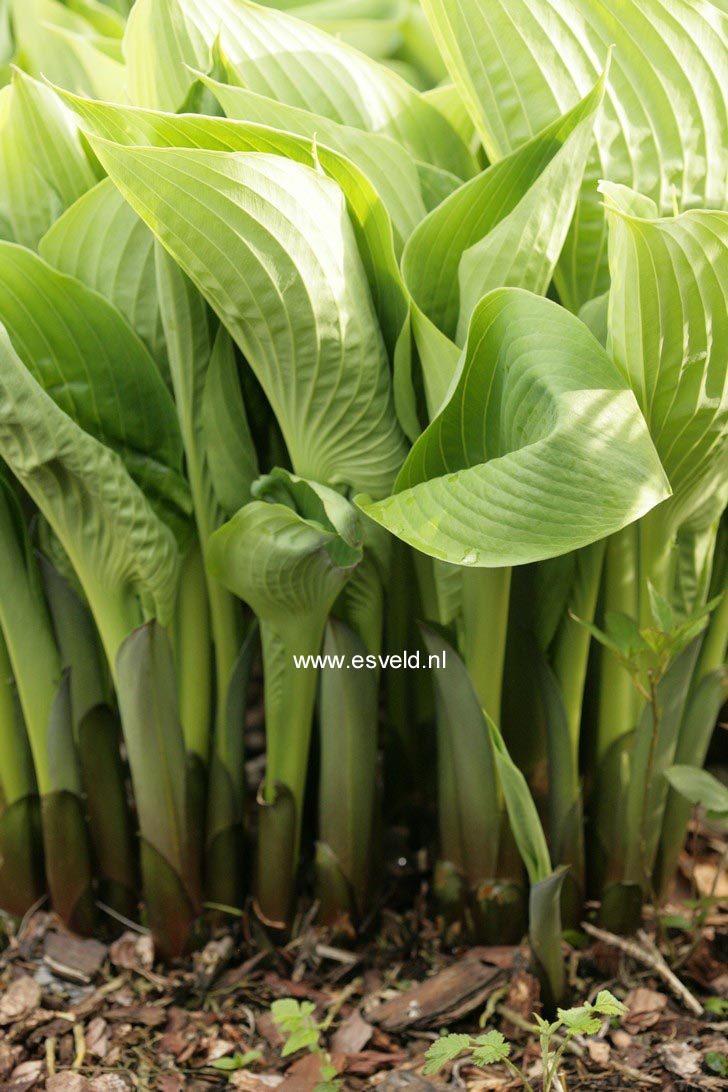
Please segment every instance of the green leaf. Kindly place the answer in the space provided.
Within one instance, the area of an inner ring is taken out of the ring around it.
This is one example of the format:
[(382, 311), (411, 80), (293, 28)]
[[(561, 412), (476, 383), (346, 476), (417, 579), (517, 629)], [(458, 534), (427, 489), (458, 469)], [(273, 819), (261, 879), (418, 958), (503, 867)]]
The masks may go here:
[(282, 998), (273, 1002), (271, 1006), (271, 1014), (275, 1023), (280, 1027), (282, 1031), (288, 1033), (298, 1029), (315, 1011), (316, 1006), (313, 1002), (305, 1001), (298, 1001), (292, 998)]
[(610, 1016), (623, 1016), (627, 1014), (628, 1008), (607, 990), (600, 990), (591, 1007), (600, 1014)]
[(491, 289), (504, 286), (523, 287), (541, 295), (546, 292), (571, 219), (604, 90), (603, 78), (580, 103), (537, 135), (523, 147), (457, 189), (423, 221), (409, 241), (403, 259), (403, 276), (418, 308), (449, 338), (463, 345), (474, 306)]
[(413, 299), (413, 327), (423, 373), (430, 416), (442, 406), (456, 372), (458, 355), (451, 343), (464, 344), (476, 304), (492, 289), (508, 286), (545, 294), (552, 277), (576, 203), (579, 187), (604, 89), (603, 77), (581, 103), (518, 150), (460, 187), (437, 207), (416, 229), (405, 248), (402, 265), (404, 279)]
[(0, 275), (6, 290), (0, 301), (0, 320), (30, 372), (63, 411), (81, 427), (120, 455), (130, 473), (150, 498), (168, 510), (171, 519), (189, 510), (188, 490), (182, 478), (182, 445), (174, 404), (148, 352), (116, 309), (99, 295), (71, 277), (54, 270), (30, 250), (8, 243), (0, 243)]
[(532, 886), (548, 878), (552, 873), (550, 857), (543, 830), (534, 801), (523, 774), (510, 757), (500, 731), (491, 719), (487, 718), (488, 727), (493, 745), (496, 763), (511, 826), (516, 843), (527, 870)]
[[(529, 941), (540, 982), (544, 1003), (551, 1008), (563, 999), (566, 986), (562, 938), (562, 921), (561, 912), (562, 890), (569, 868), (561, 866), (531, 886), (529, 894)], [(553, 1024), (541, 1029), (542, 1035), (550, 1036), (556, 1028)]]
[(493, 1030), (477, 1037), (474, 1041), (474, 1047), (472, 1058), (474, 1064), (481, 1067), (500, 1062), (509, 1056), (511, 1051), (511, 1046), (499, 1031)]
[(250, 500), (252, 484), (259, 474), (255, 449), (251, 436), (237, 372), (234, 346), (224, 327), (220, 326), (213, 345), (205, 378), (200, 409), (200, 419), (205, 456), (214, 494), (221, 508), (230, 516)]
[(312, 1047), (318, 1044), (320, 1033), (316, 1027), (300, 1027), (290, 1033), (290, 1035), (283, 1047), (281, 1053), (281, 1057), (286, 1057), (293, 1053), (306, 1048)]
[(562, 1024), (575, 1034), (589, 1035), (597, 1033), (601, 1028), (602, 1020), (594, 1016), (590, 1006), (582, 1006), (565, 1010), (558, 1008), (557, 1012)]
[(243, 1053), (237, 1052), (232, 1056), (219, 1058), (212, 1062), (212, 1067), (222, 1071), (236, 1071), (247, 1068), (250, 1063), (262, 1058), (262, 1051), (258, 1050), (250, 1050)]
[(277, 469), (256, 484), (253, 495), (258, 498), (244, 507), (212, 536), (209, 545), (209, 568), (214, 575), (249, 604), (264, 624), (272, 625), (283, 634), (296, 630), (301, 621), (321, 619), (321, 631), (330, 608), (361, 556), (361, 535), (356, 512), (345, 499), (333, 491)]
[(312, 169), (277, 156), (258, 154), (221, 155), (207, 150), (121, 147), (93, 139), (92, 144), (117, 185), (217, 312), (253, 368), (276, 414), (296, 473), (333, 485), (351, 484), (381, 494), (387, 491), (405, 453), (394, 412), (386, 354), (342, 193), (333, 182)]
[(644, 650), (647, 646), (644, 637), (640, 631), (637, 621), (625, 613), (618, 611), (607, 611), (604, 618), (606, 633), (610, 639), (611, 646), (617, 649), (624, 659), (630, 660), (639, 652)]
[(14, 349), (4, 329), (0, 333), (0, 453), (50, 523), (72, 562), (93, 610), (112, 665), (119, 643), (142, 617), (138, 597), (164, 621), (171, 619), (176, 594), (179, 559), (176, 541), (127, 472), (120, 457), (82, 430), (40, 387)]
[(76, 119), (49, 88), (16, 69), (11, 85), (0, 89), (0, 224), (6, 224), (2, 234), (21, 244), (34, 247), (53, 222), (84, 193), (96, 184), (97, 178), (82, 145)]
[(122, 62), (120, 37), (123, 31), (123, 21), (104, 4), (88, 0), (67, 5), (56, 0), (10, 0), (16, 42), (25, 68), (37, 77), (43, 76), (61, 84), (70, 90), (115, 101), (124, 100), (125, 71)]
[(240, 0), (138, 0), (130, 14), (125, 41), (129, 80), (129, 99), (136, 104), (172, 111), (178, 110), (195, 76), (193, 70), (209, 70), (211, 49), (218, 36), (222, 54), (228, 60), (238, 82), (250, 90), (352, 127), (388, 134), (416, 157), (467, 177), (475, 167), (466, 146), (444, 116), (398, 75), (333, 37), (285, 13)]
[(665, 776), (673, 788), (684, 797), (693, 805), (701, 805), (708, 811), (724, 817), (728, 816), (728, 789), (714, 776), (707, 771), (694, 767), (682, 765), (675, 765), (665, 771)]
[(728, 1077), (728, 1056), (718, 1051), (708, 1051), (704, 1057), (704, 1062), (707, 1068), (712, 1072), (717, 1074), (721, 1077)]
[(728, 292), (728, 213), (713, 211), (690, 211), (676, 217), (655, 218), (638, 195), (618, 186), (602, 183), (609, 223), (609, 259), (614, 278), (609, 299), (609, 351), (630, 381), (675, 495), (661, 511), (662, 537), (669, 537), (711, 497), (718, 513), (728, 501), (726, 430), (728, 422), (728, 371), (722, 347), (728, 337), (728, 312), (724, 303)]
[(39, 67), (38, 74), (57, 80), (69, 88), (87, 93), (93, 97), (113, 101), (126, 99), (126, 68), (122, 61), (122, 54), (115, 39), (81, 33), (65, 27), (48, 24), (43, 33), (46, 56), (54, 58)]
[(154, 237), (109, 179), (105, 179), (78, 199), (55, 223), (40, 241), (38, 249), (42, 258), (61, 272), (76, 278), (103, 296), (118, 309), (151, 353), (166, 380), (169, 375), (169, 367), (155, 280)]
[(382, 202), (370, 182), (350, 160), (323, 145), (315, 149), (309, 139), (247, 122), (193, 115), (179, 116), (90, 101), (55, 88), (59, 95), (95, 134), (123, 145), (150, 145), (156, 147), (202, 148), (228, 152), (261, 152), (279, 155), (325, 172), (339, 184), (344, 195), (384, 338), (391, 357), (395, 357), (398, 342), (407, 318), (409, 304), (401, 279), (394, 250), (391, 222)]
[(359, 497), (361, 508), (398, 537), (433, 557), (463, 565), (506, 566), (551, 557), (594, 541), (630, 523), (667, 496), (670, 490), (632, 392), (583, 323), (553, 303), (515, 288), (492, 291), (476, 309), (457, 378), (446, 406), (416, 443), (398, 477), (393, 495), (378, 503)]
[(500, 806), (495, 756), (480, 701), (474, 689), (473, 682), (462, 660), (437, 631), (427, 626), (420, 626), (428, 654), (438, 656), (438, 662), (446, 666), (433, 672), (436, 706), (439, 786), (438, 809), (441, 858), (456, 866), (472, 887), (496, 875), (500, 826)]
[(651, 581), (648, 581), (648, 590), (651, 610), (655, 623), (662, 632), (667, 634), (671, 634), (674, 628), (675, 622), (673, 611), (669, 603), (657, 590), (654, 586)]
[(491, 162), (514, 151), (579, 100), (595, 82), (613, 45), (613, 59), (602, 115), (595, 128), (595, 148), (586, 172), (579, 207), (556, 278), (562, 299), (574, 311), (607, 288), (605, 222), (596, 191), (597, 180), (606, 178), (645, 192), (664, 214), (672, 209), (675, 194), (680, 207), (725, 206), (728, 149), (726, 14), (713, 4), (686, 0), (622, 0), (619, 6), (595, 0), (424, 0), (423, 6), (450, 73), (475, 122)]
[(445, 1065), (454, 1060), (465, 1050), (469, 1049), (471, 1041), (471, 1036), (463, 1034), (450, 1034), (441, 1037), (433, 1042), (426, 1052), (426, 1060), (423, 1070), (424, 1075), (436, 1073)]
[(386, 135), (362, 131), (299, 108), (290, 106), (244, 88), (228, 85), (201, 75), (200, 79), (214, 94), (228, 117), (268, 126), (299, 134), (326, 145), (345, 156), (358, 166), (377, 191), (391, 217), (399, 251), (417, 224), (426, 214), (416, 163), (406, 150)]

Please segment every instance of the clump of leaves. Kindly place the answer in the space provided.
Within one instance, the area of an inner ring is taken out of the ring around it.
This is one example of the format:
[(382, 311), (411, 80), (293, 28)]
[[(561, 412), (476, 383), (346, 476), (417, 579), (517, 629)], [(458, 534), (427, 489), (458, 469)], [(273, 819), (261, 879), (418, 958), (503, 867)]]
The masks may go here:
[(285, 1042), (281, 1052), (283, 1058), (304, 1049), (319, 1056), (321, 1080), (314, 1087), (313, 1092), (337, 1092), (342, 1086), (342, 1081), (336, 1077), (336, 1070), (331, 1061), (331, 1057), (322, 1045), (322, 1037), (328, 1025), (326, 1021), (317, 1022), (314, 1015), (316, 1006), (311, 1002), (304, 1001), (300, 1002), (289, 997), (272, 1002), (271, 1011), (274, 1021), (285, 1037)]
[[(627, 1008), (607, 990), (601, 990), (594, 1003), (586, 1002), (580, 1007), (557, 1010), (557, 1020), (549, 1022), (534, 1014), (542, 1053), (542, 1092), (549, 1092), (555, 1086), (562, 1057), (569, 1043), (578, 1036), (597, 1034), (601, 1027), (603, 1017), (618, 1017), (626, 1014)], [(510, 1059), (511, 1046), (500, 1032), (492, 1030), (475, 1037), (465, 1034), (451, 1034), (442, 1036), (427, 1050), (424, 1074), (433, 1074), (466, 1051), (471, 1051), (471, 1063), (480, 1068), (502, 1062), (521, 1081), (526, 1092), (536, 1092), (536, 1088), (527, 1077)]]

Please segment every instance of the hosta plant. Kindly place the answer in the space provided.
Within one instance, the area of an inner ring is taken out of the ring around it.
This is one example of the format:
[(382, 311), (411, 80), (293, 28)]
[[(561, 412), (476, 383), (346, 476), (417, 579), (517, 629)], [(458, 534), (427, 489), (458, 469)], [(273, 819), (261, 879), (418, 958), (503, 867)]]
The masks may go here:
[[(488, 942), (517, 941), (526, 929), (548, 1002), (564, 994), (561, 930), (578, 922), (589, 897), (612, 928), (630, 929), (669, 886), (690, 810), (668, 770), (702, 765), (726, 688), (728, 281), (728, 16), (710, 0), (518, 0), (410, 0), (397, 4), (259, 4), (249, 0), (123, 0), (110, 4), (11, 0), (0, 38), (0, 794), (0, 906), (21, 915), (48, 889), (54, 907), (73, 928), (92, 930), (97, 903), (150, 924), (159, 952), (172, 959), (192, 943), (203, 908), (252, 909), (267, 926), (286, 933), (301, 895), (316, 896), (320, 919), (348, 934), (372, 918), (390, 826), (430, 853), (434, 895), (448, 925)], [(262, 670), (266, 764), (258, 783), (246, 784), (246, 692)]]

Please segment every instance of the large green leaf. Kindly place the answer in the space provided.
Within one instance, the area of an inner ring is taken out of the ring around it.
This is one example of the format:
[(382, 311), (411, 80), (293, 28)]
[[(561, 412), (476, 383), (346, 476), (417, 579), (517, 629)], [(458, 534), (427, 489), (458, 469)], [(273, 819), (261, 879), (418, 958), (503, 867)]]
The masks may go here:
[(390, 215), (400, 249), (426, 211), (415, 162), (402, 147), (386, 135), (359, 130), (239, 87), (226, 84), (201, 76), (202, 82), (212, 91), (229, 118), (245, 120), (296, 133), (326, 145), (346, 156), (361, 169), (380, 195)]
[(604, 80), (600, 80), (584, 99), (517, 150), (459, 188), (424, 220), (407, 246), (403, 262), (404, 277), (415, 302), (448, 338), (463, 343), (474, 304), (492, 288), (513, 285), (544, 295), (561, 249), (576, 201), (604, 89)]
[(303, 622), (320, 621), (319, 644), (327, 615), (334, 601), (362, 555), (361, 529), (356, 511), (342, 496), (332, 490), (277, 470), (257, 482), (253, 492), (258, 499), (247, 505), (213, 535), (210, 544), (209, 567), (214, 574), (252, 607), (262, 624), (275, 628), (281, 635), (296, 634)]
[(414, 301), (413, 324), (425, 378), (428, 401), (433, 412), (439, 408), (452, 379), (458, 354), (448, 341), (464, 344), (473, 310), (481, 298), (496, 287), (513, 286), (545, 295), (564, 243), (576, 202), (604, 91), (603, 77), (582, 101), (523, 146), (459, 188), (423, 220), (406, 245), (402, 266), (404, 279)]
[(45, 393), (18, 355), (4, 329), (0, 335), (0, 453), (37, 504), (68, 553), (92, 607), (112, 664), (118, 645), (142, 616), (137, 597), (141, 596), (146, 608), (165, 621), (171, 617), (177, 589), (178, 551), (173, 534), (155, 514), (147, 499), (126, 471), (120, 456), (86, 433)]
[(463, 565), (506, 566), (551, 557), (599, 539), (636, 519), (669, 495), (669, 487), (633, 394), (598, 342), (579, 320), (552, 302), (518, 289), (493, 290), (476, 309), (458, 376), (447, 405), (415, 444), (397, 480), (394, 494), (380, 503), (359, 499), (365, 512), (407, 542), (431, 556)]
[(728, 212), (694, 210), (675, 217), (659, 218), (654, 203), (631, 191), (605, 183), (600, 188), (606, 199), (609, 225), (609, 246), (612, 283), (609, 299), (609, 350), (633, 388), (674, 491), (674, 498), (659, 513), (673, 534), (684, 520), (702, 510), (700, 525), (713, 524), (728, 501), (728, 314)]
[(296, 472), (330, 484), (349, 484), (382, 495), (389, 488), (403, 457), (404, 444), (394, 413), (386, 353), (344, 199), (338, 186), (315, 170), (274, 155), (168, 148), (129, 148), (93, 139), (92, 143), (116, 184), (217, 312), (253, 368), (275, 412)]
[(138, 0), (130, 15), (125, 40), (130, 100), (136, 104), (173, 111), (180, 107), (195, 77), (191, 69), (209, 71), (211, 48), (217, 39), (239, 82), (253, 91), (356, 128), (388, 133), (419, 159), (437, 164), (466, 177), (473, 171), (473, 160), (461, 139), (443, 115), (396, 74), (328, 34), (292, 16), (245, 0)]
[(384, 58), (394, 53), (401, 46), (411, 5), (409, 0), (348, 0), (344, 3), (339, 0), (317, 0), (301, 3), (297, 2), (275, 3), (263, 0), (264, 6), (273, 7), (293, 12), (297, 18), (306, 20), (373, 57)]
[(20, 71), (15, 71), (12, 83), (0, 91), (0, 234), (28, 246), (35, 246), (43, 234), (64, 210), (98, 181), (81, 143), (77, 120), (50, 89)]
[(527, 141), (586, 93), (603, 69), (610, 46), (615, 48), (602, 118), (596, 125), (596, 145), (586, 174), (579, 208), (560, 267), (559, 284), (565, 302), (574, 310), (607, 288), (606, 229), (595, 184), (600, 177), (631, 186), (653, 197), (662, 212), (670, 211), (675, 195), (681, 208), (725, 205), (728, 162), (728, 24), (725, 11), (705, 0), (576, 0), (422, 0), (451, 75), (468, 106), (491, 160), (499, 159)]
[(174, 404), (148, 352), (116, 309), (98, 294), (75, 279), (56, 271), (30, 250), (10, 243), (0, 243), (0, 275), (4, 288), (0, 302), (0, 320), (30, 372), (64, 412), (89, 433), (119, 453), (132, 476), (150, 496), (170, 508), (170, 514), (188, 509), (187, 489), (182, 477), (182, 446)]
[(165, 377), (170, 373), (155, 281), (154, 237), (109, 179), (105, 179), (78, 199), (53, 225), (39, 243), (38, 252), (50, 265), (76, 278), (108, 299), (121, 313), (146, 345)]
[(393, 358), (407, 317), (408, 304), (395, 255), (391, 221), (382, 202), (371, 183), (349, 159), (323, 145), (316, 149), (310, 139), (247, 122), (193, 115), (174, 115), (92, 101), (57, 90), (59, 94), (97, 135), (123, 145), (149, 145), (153, 147), (203, 148), (229, 152), (264, 152), (282, 156), (323, 171), (337, 181), (344, 194), (385, 342)]
[(10, 0), (16, 42), (25, 67), (35, 76), (44, 76), (61, 84), (70, 90), (116, 101), (124, 101), (125, 73), (121, 52), (121, 36), (123, 32), (123, 20), (106, 5), (95, 0), (76, 0), (68, 5), (57, 0)]

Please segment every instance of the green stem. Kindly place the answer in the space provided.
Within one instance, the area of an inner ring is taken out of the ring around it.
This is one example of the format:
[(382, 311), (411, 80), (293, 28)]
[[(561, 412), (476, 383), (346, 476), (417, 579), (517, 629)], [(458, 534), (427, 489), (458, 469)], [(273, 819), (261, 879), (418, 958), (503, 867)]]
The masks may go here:
[[(322, 867), (318, 870), (323, 912), (332, 920), (337, 916), (351, 911), (350, 900), (341, 901), (337, 896), (339, 884), (326, 884), (327, 875), (341, 873), (354, 897), (355, 913), (363, 912), (370, 880), (376, 775), (379, 686), (378, 671), (370, 670), (349, 672), (327, 667), (321, 672), (320, 718), (319, 841), (333, 853), (333, 862), (321, 851)], [(338, 620), (330, 619), (326, 631), (324, 652), (332, 655), (365, 656), (369, 650), (360, 637)]]
[[(554, 671), (558, 680), (568, 724), (575, 770), (578, 767), (579, 743), (585, 685), (591, 640), (588, 630), (569, 616), (565, 616), (554, 641), (553, 662)], [(602, 540), (579, 551), (577, 555), (577, 576), (570, 604), (571, 611), (581, 620), (592, 622), (595, 614), (605, 556), (606, 542)]]
[(728, 587), (723, 592), (722, 597), (712, 616), (705, 635), (694, 674), (692, 684), (692, 691), (702, 679), (725, 663), (728, 650)]
[(650, 702), (652, 718), (652, 727), (644, 790), (641, 807), (639, 827), (639, 854), (643, 885), (646, 895), (651, 894), (651, 887), (652, 863), (647, 858), (647, 823), (649, 802), (660, 730), (661, 718), (661, 712), (658, 701), (658, 691), (654, 676), (650, 674)]
[(301, 828), (312, 724), (318, 680), (318, 669), (311, 667), (297, 668), (292, 655), (316, 655), (320, 651), (325, 622), (313, 618), (309, 624), (297, 626), (297, 639), (285, 639), (271, 626), (261, 620), (261, 632), (264, 664), (267, 763), (264, 791), (265, 802), (273, 804), (276, 798), (276, 783), (284, 784), (292, 794), (296, 812), (296, 830), (294, 842), (294, 861), (290, 862), (290, 868), (295, 867), (301, 836)]
[(31, 755), (26, 734), (20, 719), (15, 699), (11, 664), (7, 648), (0, 628), (0, 812), (8, 808), (17, 801), (35, 793), (36, 785)]
[(0, 491), (0, 622), (17, 686), (33, 758), (40, 795), (53, 790), (53, 779), (49, 766), (47, 744), (49, 720), (62, 672), (61, 662), (37, 575), (29, 569), (29, 559), (21, 548), (15, 523), (5, 496)]
[(97, 583), (96, 579), (84, 572), (83, 567), (76, 565), (71, 557), (96, 623), (112, 677), (115, 685), (117, 680), (117, 654), (122, 644), (132, 631), (140, 626), (144, 620), (140, 604), (132, 591), (121, 586), (104, 586)]
[(566, 1049), (570, 1041), (568, 1034), (561, 1045), (556, 1052), (550, 1068), (544, 1070), (544, 1075), (545, 1081), (544, 1092), (549, 1092), (558, 1073), (558, 1069)]
[(503, 677), (509, 611), (511, 568), (485, 569), (465, 569), (463, 571), (463, 635), (464, 659), (483, 708), (496, 724), (500, 724)]
[(180, 715), (187, 753), (195, 756), (206, 766), (209, 759), (211, 728), (211, 711), (210, 636), (207, 592), (203, 558), (199, 543), (194, 542), (188, 551), (181, 576), (174, 632)]
[[(413, 610), (416, 600), (415, 578), (420, 587), (423, 579), (422, 566), (417, 566), (416, 578), (414, 553), (405, 543), (395, 539), (393, 543), (390, 571), (386, 595), (387, 608), (384, 615), (385, 646), (386, 652), (397, 653), (409, 647), (412, 636), (412, 623), (416, 615)], [(416, 780), (421, 758), (421, 750), (418, 744), (415, 682), (409, 671), (389, 671), (385, 694), (388, 722), (399, 743), (404, 760), (402, 774), (410, 785)], [(431, 576), (432, 559), (423, 556), (425, 575)]]
[[(629, 673), (610, 653), (603, 651), (601, 655), (598, 707), (597, 748), (597, 765), (600, 766), (609, 750), (621, 737), (635, 726), (639, 713), (640, 700)], [(604, 598), (604, 611), (620, 611), (634, 618), (639, 615), (636, 528), (632, 525), (610, 538), (606, 548)]]
[(518, 1079), (522, 1082), (525, 1092), (534, 1092), (533, 1086), (530, 1083), (526, 1077), (510, 1059), (504, 1058), (505, 1063), (507, 1067), (514, 1075)]
[(64, 666), (70, 668), (70, 686), (74, 736), (80, 765), (81, 783), (85, 792), (89, 829), (94, 850), (100, 898), (124, 916), (133, 916), (136, 912), (136, 847), (131, 815), (126, 793), (125, 772), (120, 749), (121, 735), (117, 719), (113, 712), (110, 678), (93, 620), (86, 606), (73, 589), (46, 559), (41, 558), (41, 570), (54, 628)]

